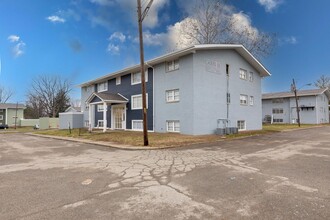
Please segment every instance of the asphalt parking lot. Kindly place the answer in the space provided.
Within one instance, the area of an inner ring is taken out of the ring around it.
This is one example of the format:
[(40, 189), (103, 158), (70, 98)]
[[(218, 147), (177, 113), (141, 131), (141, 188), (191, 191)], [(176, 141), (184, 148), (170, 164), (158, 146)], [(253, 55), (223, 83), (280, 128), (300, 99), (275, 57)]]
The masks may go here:
[(330, 219), (330, 126), (258, 136), (209, 144), (196, 145), (174, 149), (156, 150), (122, 150), (74, 142), (56, 140), (20, 134), (0, 134), (0, 219), (158, 219)]

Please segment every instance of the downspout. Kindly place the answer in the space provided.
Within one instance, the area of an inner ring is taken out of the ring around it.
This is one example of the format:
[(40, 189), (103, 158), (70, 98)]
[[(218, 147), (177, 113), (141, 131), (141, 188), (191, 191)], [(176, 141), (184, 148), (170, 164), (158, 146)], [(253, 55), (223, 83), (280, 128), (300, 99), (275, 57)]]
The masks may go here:
[(229, 85), (229, 64), (226, 64), (226, 104), (227, 102), (226, 111), (226, 119), (227, 126), (228, 128), (229, 118), (229, 110), (230, 100)]

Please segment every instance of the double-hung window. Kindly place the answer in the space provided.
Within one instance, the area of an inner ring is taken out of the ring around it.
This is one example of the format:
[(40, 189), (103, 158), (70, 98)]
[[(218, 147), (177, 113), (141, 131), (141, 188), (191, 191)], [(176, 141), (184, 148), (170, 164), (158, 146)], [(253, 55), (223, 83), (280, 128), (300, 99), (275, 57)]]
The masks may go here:
[(143, 121), (141, 120), (132, 120), (132, 130), (140, 131), (143, 130)]
[(237, 126), (238, 130), (243, 131), (241, 130), (246, 130), (246, 125), (245, 120), (238, 120), (237, 122)]
[(100, 92), (107, 91), (108, 89), (108, 83), (106, 82), (101, 83), (97, 84), (97, 91)]
[(284, 112), (283, 108), (273, 108), (272, 111), (273, 114), (283, 114)]
[(176, 120), (168, 120), (170, 121), (166, 121), (166, 128), (167, 132), (180, 132), (180, 121)]
[(179, 60), (174, 60), (166, 62), (166, 72), (174, 71), (175, 70), (179, 69)]
[(246, 95), (241, 94), (240, 97), (240, 104), (243, 105), (247, 105), (248, 103), (248, 96)]
[(172, 90), (167, 90), (166, 93), (166, 102), (178, 102), (180, 100), (179, 89), (174, 89)]
[(247, 80), (247, 70), (243, 69), (241, 69), (239, 70), (240, 78), (240, 79)]
[[(142, 96), (140, 93), (139, 95), (135, 95), (131, 96), (131, 109), (133, 110), (142, 109)], [(146, 94), (146, 108), (148, 108), (148, 94)]]
[[(132, 73), (131, 76), (131, 85), (133, 85), (138, 84), (142, 82), (142, 77), (140, 72), (136, 73)], [(148, 71), (145, 71), (145, 82), (148, 82)]]
[(251, 103), (249, 103), (251, 107), (252, 106), (254, 105), (254, 96), (250, 96), (249, 102)]
[(254, 74), (255, 73), (251, 72), (249, 74), (249, 81), (252, 82), (253, 82), (254, 78)]

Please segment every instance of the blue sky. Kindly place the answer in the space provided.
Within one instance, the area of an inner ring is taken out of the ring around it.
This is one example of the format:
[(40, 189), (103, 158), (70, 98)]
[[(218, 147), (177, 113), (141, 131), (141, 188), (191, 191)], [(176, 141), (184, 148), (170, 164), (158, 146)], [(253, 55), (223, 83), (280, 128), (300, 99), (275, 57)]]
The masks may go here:
[[(12, 88), (16, 93), (9, 101), (13, 102), (26, 100), (26, 94), (33, 77), (43, 74), (56, 74), (70, 79), (76, 85), (134, 64), (139, 63), (139, 47), (137, 37), (136, 0), (0, 0), (0, 50), (1, 62), (0, 85)], [(289, 90), (292, 78), (295, 78), (299, 87), (305, 84), (314, 82), (322, 75), (329, 75), (330, 58), (329, 54), (330, 48), (330, 1), (324, 0), (307, 1), (295, 0), (228, 0), (228, 4), (232, 5), (232, 13), (242, 15), (242, 22), (254, 31), (275, 33), (277, 37), (277, 45), (271, 55), (260, 60), (272, 74), (270, 78), (264, 79), (262, 84), (263, 92), (271, 92)], [(178, 26), (186, 16), (190, 16), (191, 0), (155, 0), (148, 16), (144, 22), (145, 42), (145, 58), (149, 59), (172, 50), (178, 37), (176, 33)], [(79, 98), (80, 90), (76, 87), (71, 95), (75, 98)], [(144, 6), (149, 0), (142, 0)]]

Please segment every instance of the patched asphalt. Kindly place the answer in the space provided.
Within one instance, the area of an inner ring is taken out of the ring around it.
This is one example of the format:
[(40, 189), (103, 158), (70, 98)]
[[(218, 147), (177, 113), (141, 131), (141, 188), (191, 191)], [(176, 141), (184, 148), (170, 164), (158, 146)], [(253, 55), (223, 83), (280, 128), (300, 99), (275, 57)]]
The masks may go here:
[(0, 133), (0, 219), (208, 219), (330, 219), (330, 126), (299, 130), (206, 144), (199, 144), (180, 148), (153, 150), (129, 150), (117, 149), (91, 144), (45, 138), (16, 133)]

